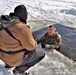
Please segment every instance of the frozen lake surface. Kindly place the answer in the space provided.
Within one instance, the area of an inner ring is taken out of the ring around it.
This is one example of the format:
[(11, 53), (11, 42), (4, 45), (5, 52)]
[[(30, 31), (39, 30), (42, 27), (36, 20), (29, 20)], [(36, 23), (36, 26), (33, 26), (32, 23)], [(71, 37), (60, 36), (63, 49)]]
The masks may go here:
[[(72, 60), (75, 60), (76, 54), (76, 38), (75, 40), (76, 36), (76, 0), (0, 0), (0, 15), (5, 14), (10, 14), (8, 13), (13, 12), (14, 8), (18, 5), (22, 4), (26, 6), (28, 13), (28, 21), (27, 19), (28, 24), (31, 28), (32, 31), (37, 31), (43, 29), (47, 30), (46, 29), (46, 27), (53, 24), (57, 23), (61, 24), (58, 26), (57, 24), (57, 29), (60, 34), (61, 34), (63, 39), (63, 43), (62, 48), (60, 52), (58, 52), (55, 50), (45, 50), (46, 55), (44, 59), (39, 63), (30, 71), (30, 75), (76, 75), (76, 62), (73, 61), (69, 59), (69, 58), (73, 57), (74, 59)], [(4, 68), (4, 64), (0, 59), (0, 75), (11, 75), (5, 71), (7, 70), (5, 69)], [(75, 28), (73, 29), (69, 29), (62, 26), (70, 27), (68, 28)], [(35, 36), (39, 37), (37, 35), (41, 36), (40, 35), (40, 33), (36, 33), (38, 34)], [(40, 44), (37, 49), (41, 49)]]

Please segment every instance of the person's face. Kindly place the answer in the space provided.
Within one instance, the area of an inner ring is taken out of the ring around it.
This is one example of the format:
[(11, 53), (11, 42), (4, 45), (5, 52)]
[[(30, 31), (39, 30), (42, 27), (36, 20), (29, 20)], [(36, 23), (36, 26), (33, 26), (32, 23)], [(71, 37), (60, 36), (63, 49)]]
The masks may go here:
[(50, 27), (52, 28), (48, 27), (48, 34), (51, 35), (55, 34), (56, 32), (56, 28), (54, 27)]

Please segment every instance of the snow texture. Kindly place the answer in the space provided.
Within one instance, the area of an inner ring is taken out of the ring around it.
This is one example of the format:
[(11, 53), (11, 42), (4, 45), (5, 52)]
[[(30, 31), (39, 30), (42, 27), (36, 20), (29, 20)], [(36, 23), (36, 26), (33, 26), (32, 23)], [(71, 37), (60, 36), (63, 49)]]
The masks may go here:
[[(48, 26), (49, 25), (56, 23), (58, 23), (64, 26), (76, 29), (76, 0), (0, 0), (0, 15), (4, 14), (8, 14), (7, 15), (11, 12), (13, 12), (15, 7), (18, 5), (22, 4), (26, 6), (28, 13), (28, 21), (27, 19), (28, 24), (31, 28), (32, 31), (35, 31)], [(45, 51), (46, 53), (46, 55), (44, 59), (39, 63), (35, 66), (32, 68), (35, 68), (30, 70), (30, 75), (76, 75), (76, 63), (68, 58), (62, 54), (56, 51), (56, 50), (53, 50), (49, 51)], [(0, 60), (0, 75), (10, 75), (6, 70), (4, 67), (5, 63)], [(40, 46), (37, 48), (40, 49)]]

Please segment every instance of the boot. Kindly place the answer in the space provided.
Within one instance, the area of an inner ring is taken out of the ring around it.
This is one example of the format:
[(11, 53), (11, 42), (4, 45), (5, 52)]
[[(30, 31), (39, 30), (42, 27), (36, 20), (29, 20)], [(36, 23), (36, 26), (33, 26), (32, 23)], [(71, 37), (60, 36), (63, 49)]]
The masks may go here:
[(12, 66), (10, 66), (7, 64), (6, 63), (5, 68), (12, 68)]
[(18, 72), (15, 68), (13, 71), (13, 73), (16, 75), (28, 75), (30, 74), (26, 72), (22, 73), (19, 73), (19, 70)]

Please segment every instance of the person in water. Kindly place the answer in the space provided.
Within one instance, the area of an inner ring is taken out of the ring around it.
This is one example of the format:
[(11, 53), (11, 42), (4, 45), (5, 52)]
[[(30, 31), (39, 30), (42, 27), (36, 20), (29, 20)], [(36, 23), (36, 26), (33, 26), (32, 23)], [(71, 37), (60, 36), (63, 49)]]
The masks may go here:
[(48, 27), (48, 31), (44, 34), (43, 35), (43, 36), (37, 39), (38, 44), (41, 43), (42, 48), (51, 49), (55, 49), (59, 51), (61, 47), (62, 43), (62, 39), (60, 34), (56, 31), (56, 29), (55, 25), (51, 25)]

